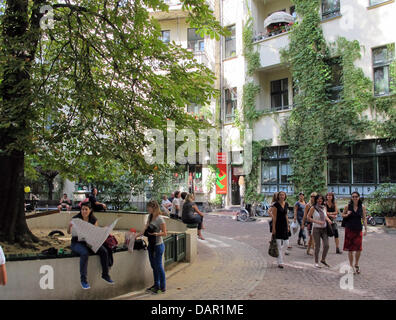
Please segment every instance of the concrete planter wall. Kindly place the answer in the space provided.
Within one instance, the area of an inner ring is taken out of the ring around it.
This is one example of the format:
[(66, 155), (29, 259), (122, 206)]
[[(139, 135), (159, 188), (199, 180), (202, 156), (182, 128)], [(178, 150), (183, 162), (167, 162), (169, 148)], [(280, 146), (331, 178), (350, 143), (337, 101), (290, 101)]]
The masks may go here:
[[(7, 286), (0, 287), (0, 300), (13, 299), (106, 299), (125, 294), (132, 291), (140, 290), (153, 284), (153, 275), (146, 250), (135, 250), (132, 254), (126, 251), (114, 253), (114, 264), (110, 271), (111, 278), (115, 281), (115, 285), (110, 285), (101, 279), (101, 268), (99, 256), (95, 255), (89, 257), (88, 268), (88, 280), (92, 289), (84, 290), (80, 286), (79, 257), (70, 257), (51, 259), (12, 261), (6, 261), (8, 280)], [(120, 218), (115, 229), (128, 229), (133, 227), (139, 231), (144, 228), (147, 218), (147, 214), (116, 213), (105, 212), (95, 214), (101, 227), (111, 224), (116, 218)], [(175, 233), (181, 232), (186, 234), (186, 261), (191, 263), (195, 260), (197, 253), (197, 230), (188, 228), (180, 221), (165, 217), (168, 231)], [(30, 229), (44, 228), (53, 229), (66, 228), (75, 213), (62, 212), (57, 214), (27, 220)]]
[[(88, 264), (88, 280), (92, 289), (86, 290), (82, 290), (80, 283), (79, 265), (80, 257), (25, 261), (12, 261), (6, 263), (8, 278), (8, 284), (4, 287), (0, 287), (0, 299), (16, 299), (20, 300), (27, 299), (106, 299), (144, 288), (151, 285), (153, 281), (152, 270), (150, 266), (147, 251), (142, 250), (131, 253), (127, 252), (114, 253), (114, 264), (110, 271), (111, 276), (116, 284), (110, 285), (101, 279), (101, 268), (99, 256), (90, 256)], [(51, 285), (51, 270), (53, 270), (53, 290)]]
[(396, 217), (385, 217), (386, 225), (387, 227), (392, 228), (396, 228)]

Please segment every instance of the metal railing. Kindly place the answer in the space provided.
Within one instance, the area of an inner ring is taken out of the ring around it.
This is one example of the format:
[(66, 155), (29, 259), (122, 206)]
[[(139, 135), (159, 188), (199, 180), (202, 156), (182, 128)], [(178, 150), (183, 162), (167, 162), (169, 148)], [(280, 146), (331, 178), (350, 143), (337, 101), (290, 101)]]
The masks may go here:
[(169, 236), (164, 239), (165, 251), (164, 255), (165, 259), (165, 266), (167, 266), (180, 261), (184, 260), (186, 256), (186, 235), (187, 234), (184, 233), (180, 234), (173, 234)]

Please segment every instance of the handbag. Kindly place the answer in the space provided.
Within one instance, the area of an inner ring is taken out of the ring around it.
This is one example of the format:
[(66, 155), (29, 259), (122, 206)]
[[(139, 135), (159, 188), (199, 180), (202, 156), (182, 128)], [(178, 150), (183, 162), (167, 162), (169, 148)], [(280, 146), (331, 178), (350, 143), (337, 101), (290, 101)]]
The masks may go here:
[(112, 250), (116, 249), (118, 244), (118, 242), (116, 238), (112, 235), (110, 234), (107, 238), (104, 244), (105, 244), (106, 247)]
[(332, 225), (331, 225), (328, 223), (326, 223), (326, 228), (328, 237), (333, 237), (334, 235), (334, 234), (333, 230)]
[(273, 257), (276, 258), (279, 256), (279, 253), (275, 237), (273, 234), (272, 237), (269, 243), (270, 243), (269, 247), (268, 254)]

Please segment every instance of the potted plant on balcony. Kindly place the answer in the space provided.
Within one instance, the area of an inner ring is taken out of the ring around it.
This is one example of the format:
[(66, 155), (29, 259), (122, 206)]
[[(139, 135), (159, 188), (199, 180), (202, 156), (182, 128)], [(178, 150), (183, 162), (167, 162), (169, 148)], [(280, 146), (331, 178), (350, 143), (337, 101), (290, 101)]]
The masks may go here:
[(396, 184), (386, 183), (387, 184), (382, 184), (370, 195), (370, 199), (368, 201), (368, 210), (375, 213), (378, 216), (384, 216), (385, 218), (386, 226), (392, 228), (396, 228)]

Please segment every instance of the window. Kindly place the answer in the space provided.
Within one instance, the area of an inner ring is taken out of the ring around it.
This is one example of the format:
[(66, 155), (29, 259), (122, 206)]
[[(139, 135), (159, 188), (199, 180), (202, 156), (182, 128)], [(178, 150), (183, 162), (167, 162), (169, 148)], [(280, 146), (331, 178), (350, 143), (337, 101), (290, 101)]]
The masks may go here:
[(363, 158), (354, 158), (353, 161), (353, 183), (375, 183), (376, 181), (376, 169), (375, 158), (373, 157), (365, 157)]
[(396, 154), (392, 155), (386, 156), (381, 156), (378, 158), (379, 174), (379, 183), (395, 183), (396, 181)]
[(351, 170), (350, 159), (346, 158), (340, 159), (329, 159), (328, 165), (329, 177), (329, 184), (336, 184), (351, 183), (351, 173), (350, 175)]
[(288, 193), (293, 193), (293, 185), (291, 184), (292, 168), (288, 158), (289, 154), (288, 147), (276, 147), (272, 148), (267, 148), (263, 150), (262, 173), (262, 193), (270, 193), (277, 192), (282, 190)]
[(193, 28), (189, 28), (187, 32), (188, 32), (188, 49), (190, 49), (194, 51), (195, 52), (200, 51), (204, 51), (204, 38), (196, 31), (199, 29)]
[(187, 112), (189, 113), (196, 114), (196, 115), (200, 114), (201, 107), (202, 106), (194, 103), (193, 103), (187, 106)]
[(235, 111), (237, 107), (237, 89), (236, 87), (234, 88), (225, 90), (225, 122), (228, 123), (234, 121)]
[(235, 56), (236, 56), (236, 38), (235, 25), (232, 26), (228, 27), (227, 26), (227, 30), (231, 32), (231, 35), (227, 36), (225, 39), (225, 58), (229, 58)]
[(322, 19), (326, 19), (341, 15), (340, 14), (340, 0), (322, 0)]
[(162, 30), (161, 33), (161, 38), (159, 38), (163, 41), (162, 42), (167, 44), (170, 43), (170, 30)]
[(343, 195), (347, 195), (352, 191), (356, 190), (362, 195), (367, 195), (374, 191), (376, 187), (379, 183), (391, 182), (396, 183), (396, 143), (393, 141), (377, 140), (367, 140), (354, 143), (352, 147), (346, 146), (329, 145), (328, 150), (328, 190)]
[(369, 0), (370, 7), (371, 6), (372, 6), (386, 2), (390, 1), (388, 0)]
[(272, 81), (271, 82), (271, 109), (274, 110), (282, 110), (287, 109), (289, 108), (288, 91), (288, 78), (280, 80)]
[(341, 96), (341, 92), (343, 88), (342, 83), (342, 67), (339, 58), (333, 58), (328, 62), (331, 72), (331, 81), (327, 89), (327, 94), (329, 98), (332, 102), (336, 102), (340, 100)]
[(374, 82), (374, 96), (388, 95), (390, 92), (390, 71), (389, 67), (392, 60), (393, 60), (393, 56), (394, 46), (385, 46), (373, 49), (372, 52), (373, 60)]

